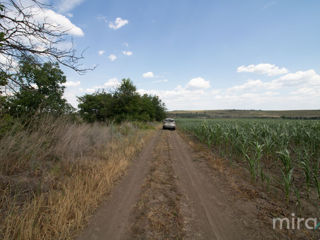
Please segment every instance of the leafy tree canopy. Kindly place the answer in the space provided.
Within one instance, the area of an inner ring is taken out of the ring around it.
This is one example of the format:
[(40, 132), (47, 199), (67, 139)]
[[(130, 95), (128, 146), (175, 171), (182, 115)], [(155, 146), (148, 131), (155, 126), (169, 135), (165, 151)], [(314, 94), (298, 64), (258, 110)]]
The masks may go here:
[(130, 79), (123, 79), (120, 86), (112, 93), (108, 93), (104, 91), (91, 94), (87, 94), (78, 98), (79, 102), (78, 106), (80, 115), (88, 122), (101, 121), (111, 121), (120, 122), (128, 120), (131, 121), (159, 121), (165, 118), (165, 105), (158, 97), (145, 94), (141, 96), (138, 92)]
[(19, 67), (20, 71), (14, 76), (15, 81), (19, 83), (19, 87), (13, 90), (13, 96), (6, 96), (6, 109), (9, 114), (15, 117), (27, 117), (36, 114), (47, 113), (60, 114), (72, 111), (72, 107), (63, 98), (64, 88), (63, 84), (66, 82), (66, 78), (63, 73), (58, 64), (49, 62), (41, 64), (34, 57), (28, 56), (23, 56), (19, 63)]

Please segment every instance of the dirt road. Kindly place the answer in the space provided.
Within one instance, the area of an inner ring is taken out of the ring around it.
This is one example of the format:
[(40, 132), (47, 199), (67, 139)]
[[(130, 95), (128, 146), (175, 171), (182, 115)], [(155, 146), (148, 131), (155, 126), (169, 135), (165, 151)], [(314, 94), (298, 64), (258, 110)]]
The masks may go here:
[(268, 239), (259, 237), (260, 232), (247, 221), (254, 210), (244, 206), (248, 211), (245, 218), (234, 204), (234, 199), (224, 180), (214, 175), (203, 160), (193, 153), (192, 149), (176, 131), (161, 131), (157, 132), (138, 157), (131, 165), (127, 174), (113, 190), (107, 201), (98, 209), (85, 230), (78, 238), (78, 240), (127, 239)]

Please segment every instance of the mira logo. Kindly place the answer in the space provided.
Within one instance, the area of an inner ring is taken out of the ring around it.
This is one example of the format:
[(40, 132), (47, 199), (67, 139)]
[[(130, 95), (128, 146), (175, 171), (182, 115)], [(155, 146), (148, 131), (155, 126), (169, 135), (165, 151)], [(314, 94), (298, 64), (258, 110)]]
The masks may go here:
[(320, 219), (316, 218), (305, 218), (295, 217), (297, 216), (293, 213), (292, 213), (290, 218), (287, 217), (283, 218), (273, 218), (273, 229), (289, 229), (293, 230), (297, 229), (320, 230)]

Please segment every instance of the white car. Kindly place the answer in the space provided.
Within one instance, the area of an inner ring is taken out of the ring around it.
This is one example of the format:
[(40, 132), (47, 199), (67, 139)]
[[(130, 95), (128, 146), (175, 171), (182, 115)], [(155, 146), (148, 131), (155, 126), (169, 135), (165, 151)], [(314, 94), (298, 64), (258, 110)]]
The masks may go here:
[(170, 118), (166, 118), (163, 122), (163, 129), (175, 130), (176, 128), (176, 124), (174, 119)]

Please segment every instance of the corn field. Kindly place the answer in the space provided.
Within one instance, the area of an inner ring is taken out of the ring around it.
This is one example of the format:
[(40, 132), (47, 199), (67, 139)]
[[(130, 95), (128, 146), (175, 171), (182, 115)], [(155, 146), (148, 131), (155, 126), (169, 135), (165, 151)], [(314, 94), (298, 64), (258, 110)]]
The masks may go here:
[(302, 195), (308, 198), (313, 193), (320, 198), (320, 183), (319, 172), (320, 150), (320, 121), (306, 120), (285, 120), (255, 119), (214, 119), (210, 120), (192, 119), (178, 119), (177, 124), (178, 128), (194, 136), (220, 156), (233, 162), (242, 163), (248, 170), (253, 181), (260, 181), (269, 185), (271, 183), (280, 186), (288, 202), (292, 193), (298, 200)]

